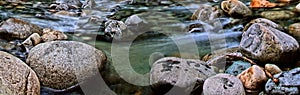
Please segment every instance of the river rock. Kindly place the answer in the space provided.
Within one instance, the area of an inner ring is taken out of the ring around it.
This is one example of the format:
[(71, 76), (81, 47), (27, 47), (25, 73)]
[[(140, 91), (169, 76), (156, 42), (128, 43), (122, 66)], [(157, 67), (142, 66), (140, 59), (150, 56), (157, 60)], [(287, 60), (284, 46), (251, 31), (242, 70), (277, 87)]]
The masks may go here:
[(34, 46), (40, 43), (42, 40), (39, 34), (35, 33), (32, 34), (32, 35), (28, 37), (25, 41), (22, 42), (22, 45), (28, 49), (30, 49)]
[(266, 27), (269, 27), (274, 28), (281, 31), (285, 31), (283, 27), (276, 23), (272, 21), (265, 18), (259, 18), (252, 20), (247, 24), (243, 30), (244, 32), (248, 30), (249, 27), (253, 24), (258, 23)]
[(67, 35), (66, 35), (62, 32), (55, 30), (47, 28), (45, 28), (43, 29), (43, 33), (42, 37), (41, 37), (44, 42), (52, 41), (59, 40), (64, 40), (68, 39)]
[(106, 56), (102, 51), (98, 50), (91, 46), (80, 42), (70, 41), (53, 41), (39, 44), (30, 50), (26, 62), (37, 74), (40, 79), (41, 85), (55, 89), (59, 90), (63, 90), (68, 88), (80, 82), (81, 82), (97, 73), (104, 65), (106, 60)]
[(297, 4), (295, 8), (297, 12), (300, 12), (300, 3), (298, 4)]
[(296, 41), (300, 41), (300, 23), (293, 23), (295, 24), (291, 24), (289, 27), (289, 34), (290, 34), (294, 37), (296, 37), (294, 38), (298, 40)]
[(238, 0), (225, 0), (227, 1), (222, 1), (221, 4), (221, 9), (228, 14), (233, 17), (237, 18), (241, 18), (245, 17), (250, 16), (252, 15), (252, 11), (242, 2), (241, 2)]
[(267, 71), (272, 75), (274, 75), (282, 72), (282, 71), (277, 65), (273, 64), (266, 64), (265, 67), (266, 72)]
[(0, 51), (0, 94), (3, 95), (40, 95), (40, 83), (38, 78), (35, 72), (21, 60), (17, 58), (12, 55), (2, 51)]
[(122, 21), (112, 20), (107, 20), (109, 21), (105, 22), (105, 35), (109, 36), (109, 37), (117, 39), (121, 39), (122, 35), (122, 33), (126, 28), (126, 23), (125, 25)]
[(204, 61), (189, 59), (184, 59), (173, 57), (167, 57), (160, 59), (153, 64), (150, 73), (150, 83), (153, 90), (156, 94), (164, 94), (167, 92), (174, 86), (174, 90), (176, 88), (181, 88), (176, 90), (178, 92), (182, 92), (186, 94), (188, 94), (193, 91), (193, 93), (201, 93), (202, 91), (202, 86), (204, 82), (207, 78), (216, 74), (213, 67), (207, 65)]
[(299, 71), (300, 73), (300, 68), (296, 68), (289, 71), (281, 73), (274, 75), (274, 79), (275, 78), (279, 80), (275, 82), (271, 79), (268, 80), (265, 86), (265, 92), (266, 90), (267, 94), (278, 95), (299, 95), (300, 80), (300, 76)]
[(234, 61), (232, 65), (228, 67), (225, 71), (225, 73), (230, 74), (236, 76), (248, 68), (251, 67), (251, 64), (247, 62), (243, 61)]
[(262, 68), (256, 65), (253, 65), (253, 66), (247, 69), (237, 76), (242, 82), (246, 90), (260, 90), (263, 86), (267, 80), (267, 75), (266, 77), (265, 73)]
[(299, 46), (298, 42), (292, 37), (285, 33), (271, 27), (266, 27), (265, 25), (258, 23), (254, 23), (248, 28), (246, 32), (243, 33), (242, 38), (240, 44), (241, 51), (243, 55), (247, 57), (258, 61), (264, 63), (270, 62), (273, 63), (287, 63), (292, 62), (296, 59), (293, 57), (296, 57)]
[(291, 11), (283, 10), (279, 10), (281, 11), (265, 11), (261, 12), (261, 14), (260, 15), (265, 18), (272, 20), (276, 20), (289, 19), (294, 17), (295, 15), (295, 13)]
[(232, 75), (228, 74), (217, 74), (217, 75), (210, 77), (204, 82), (203, 89), (203, 95), (246, 95), (245, 92), (242, 82), (236, 77)]
[(217, 6), (212, 6), (208, 4), (201, 4), (199, 8), (194, 12), (191, 18), (193, 20), (198, 20), (205, 21), (212, 20), (216, 18), (221, 16), (223, 14), (219, 7)]
[(57, 4), (51, 4), (50, 7), (55, 7), (55, 9), (60, 10), (68, 10), (72, 8), (74, 9), (75, 7), (77, 9), (81, 7), (82, 6), (82, 2), (81, 4), (80, 0), (56, 0), (55, 3)]
[(43, 34), (42, 33), (41, 28), (39, 28), (39, 27), (35, 25), (22, 20), (17, 18), (11, 18), (7, 20), (0, 23), (0, 35), (4, 37), (2, 38), (10, 39), (8, 40), (17, 39), (25, 39), (31, 35), (33, 33)]

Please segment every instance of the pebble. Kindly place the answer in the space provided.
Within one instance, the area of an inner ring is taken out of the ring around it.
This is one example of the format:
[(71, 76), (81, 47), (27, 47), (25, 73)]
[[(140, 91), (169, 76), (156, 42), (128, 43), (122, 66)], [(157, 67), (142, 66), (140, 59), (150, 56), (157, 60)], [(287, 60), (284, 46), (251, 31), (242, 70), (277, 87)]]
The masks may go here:
[(277, 65), (273, 64), (266, 64), (265, 67), (266, 72), (267, 71), (272, 75), (274, 75), (282, 72), (282, 71)]
[(35, 72), (21, 60), (8, 53), (1, 51), (0, 52), (0, 94), (3, 95), (40, 95), (40, 83), (38, 78)]
[(299, 48), (299, 44), (298, 43), (294, 38), (287, 34), (279, 30), (275, 29), (270, 26), (265, 26), (264, 24), (258, 23), (254, 23), (243, 33), (242, 38), (240, 44), (241, 51), (243, 55), (254, 60), (256, 60), (262, 63), (269, 63), (267, 62), (274, 63), (282, 63), (282, 66), (283, 65), (290, 62), (292, 63), (295, 59), (296, 61), (297, 52)]
[(252, 15), (252, 11), (242, 2), (238, 0), (225, 0), (227, 1), (222, 1), (221, 4), (221, 9), (232, 17), (236, 18), (240, 18), (247, 17)]
[(228, 74), (217, 74), (217, 75), (210, 77), (204, 82), (203, 89), (203, 95), (246, 95), (242, 82), (236, 77), (232, 75)]
[(52, 41), (48, 42), (39, 44), (31, 49), (28, 55), (26, 62), (37, 74), (40, 80), (42, 86), (43, 86), (59, 90), (67, 89), (78, 83), (83, 81), (88, 78), (94, 75), (103, 68), (106, 60), (106, 56), (102, 51), (98, 50), (91, 46), (80, 42), (70, 41)]
[(256, 65), (253, 65), (253, 66), (244, 71), (240, 74), (237, 76), (242, 82), (246, 90), (260, 90), (263, 86), (267, 80), (267, 75), (266, 77), (265, 73), (262, 68)]
[(274, 75), (274, 79), (275, 78), (279, 80), (275, 82), (271, 79), (268, 80), (265, 86), (265, 90), (267, 94), (278, 95), (296, 95), (300, 94), (299, 92), (300, 82), (300, 76), (299, 71), (300, 73), (300, 68), (295, 68), (295, 69)]
[(153, 90), (156, 94), (166, 94), (171, 88), (173, 89), (180, 88), (182, 89), (177, 89), (176, 92), (181, 92), (186, 94), (195, 93), (201, 94), (202, 90), (202, 86), (204, 82), (207, 78), (216, 74), (214, 70), (214, 67), (206, 65), (207, 64), (203, 61), (191, 59), (183, 59), (175, 57), (166, 57), (160, 59), (153, 64), (150, 73), (150, 83)]

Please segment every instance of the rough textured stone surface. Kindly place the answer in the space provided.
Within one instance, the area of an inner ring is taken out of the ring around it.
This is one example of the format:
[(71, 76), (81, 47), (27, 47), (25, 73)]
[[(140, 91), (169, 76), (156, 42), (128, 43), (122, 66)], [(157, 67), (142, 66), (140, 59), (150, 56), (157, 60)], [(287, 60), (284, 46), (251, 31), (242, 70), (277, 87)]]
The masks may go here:
[(261, 12), (261, 14), (260, 15), (265, 18), (272, 20), (288, 19), (289, 19), (295, 16), (295, 15), (296, 14), (291, 11), (282, 10), (280, 11), (265, 11)]
[(299, 46), (298, 42), (292, 37), (287, 34), (276, 29), (259, 23), (254, 23), (248, 28), (246, 32), (243, 33), (241, 43), (240, 41), (240, 46), (242, 54), (245, 56), (263, 63), (271, 62), (272, 63), (288, 63), (293, 61), (296, 59), (293, 57), (297, 56), (297, 54)]
[(177, 91), (179, 92), (183, 92), (187, 94), (188, 94), (193, 91), (196, 93), (201, 93), (202, 91), (202, 86), (204, 82), (207, 78), (216, 74), (213, 67), (206, 65), (206, 63), (202, 61), (198, 60), (188, 59), (184, 59), (173, 57), (167, 57), (157, 60), (152, 66), (150, 74), (150, 82), (155, 93), (160, 94), (164, 94), (170, 90), (174, 85), (175, 88), (179, 88), (181, 89)]
[(11, 39), (9, 40), (14, 39), (25, 39), (33, 33), (35, 33), (42, 34), (42, 33), (41, 29), (37, 26), (33, 24), (31, 24), (27, 22), (17, 18), (11, 18), (7, 20), (0, 23), (0, 35), (6, 35), (2, 38)]
[(35, 72), (22, 61), (12, 55), (5, 52), (0, 51), (0, 94), (3, 95), (40, 95), (40, 85), (39, 80)]
[(62, 32), (55, 30), (50, 29), (48, 28), (44, 28), (43, 31), (42, 40), (45, 42), (59, 40), (64, 40), (68, 39), (67, 35), (66, 35)]
[(269, 72), (269, 73), (273, 75), (276, 74), (283, 72), (282, 71), (279, 67), (274, 64), (266, 64), (265, 66), (265, 70)]
[(251, 20), (245, 27), (243, 31), (247, 31), (249, 27), (253, 24), (258, 23), (266, 27), (273, 28), (278, 29), (276, 30), (284, 31), (284, 28), (278, 24), (272, 21), (265, 18), (256, 18), (258, 19)]
[(32, 34), (32, 35), (28, 37), (25, 41), (22, 42), (22, 44), (25, 48), (30, 49), (34, 46), (40, 43), (42, 40), (39, 34), (35, 33)]
[(236, 76), (248, 68), (251, 67), (251, 64), (247, 62), (241, 61), (234, 61), (232, 65), (228, 67), (225, 71), (225, 73), (230, 74)]
[(212, 6), (207, 4), (201, 4), (199, 8), (194, 12), (191, 18), (193, 20), (198, 20), (205, 21), (212, 20), (216, 18), (221, 16), (223, 14), (221, 10), (216, 6)]
[(244, 71), (240, 74), (237, 76), (242, 82), (245, 88), (245, 89), (250, 90), (257, 90), (261, 89), (267, 80), (267, 76), (266, 76), (264, 71), (263, 70), (263, 69), (256, 65), (253, 65), (253, 66)]
[(252, 15), (252, 12), (244, 3), (237, 0), (225, 0), (227, 1), (222, 1), (221, 4), (221, 9), (225, 11), (228, 14), (233, 17), (240, 18), (250, 16)]
[(228, 74), (218, 74), (209, 78), (204, 82), (203, 89), (203, 95), (246, 95), (245, 92), (242, 82), (236, 77), (232, 75)]
[(297, 38), (298, 43), (300, 40), (300, 23), (293, 23), (295, 24), (291, 24), (289, 27), (289, 35), (290, 33), (292, 37), (293, 36), (296, 40)]
[(299, 95), (300, 79), (300, 68), (296, 68), (289, 71), (281, 73), (274, 75), (274, 78), (278, 79), (278, 82), (275, 83), (272, 79), (269, 79), (265, 86), (265, 89), (268, 94), (279, 95)]
[(126, 24), (125, 24), (121, 21), (114, 20), (110, 20), (106, 22), (105, 23), (105, 31), (104, 31), (106, 35), (110, 36), (111, 38), (120, 39), (121, 39), (122, 35), (122, 33), (126, 28)]
[(42, 85), (48, 87), (62, 90), (74, 85), (92, 76), (101, 70), (105, 63), (106, 57), (104, 53), (98, 50), (93, 47), (86, 44), (80, 42), (70, 41), (53, 41), (51, 42), (42, 43), (32, 48), (28, 55), (26, 62), (37, 74), (39, 77)]

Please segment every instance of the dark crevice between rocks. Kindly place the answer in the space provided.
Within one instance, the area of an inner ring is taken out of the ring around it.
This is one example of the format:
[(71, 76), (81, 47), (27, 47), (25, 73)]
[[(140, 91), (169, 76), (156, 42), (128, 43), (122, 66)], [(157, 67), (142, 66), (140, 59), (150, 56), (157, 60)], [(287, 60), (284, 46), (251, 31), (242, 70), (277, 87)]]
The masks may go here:
[[(25, 79), (26, 77), (25, 85), (24, 83), (25, 86), (24, 91), (24, 95), (27, 95), (28, 93), (27, 94), (28, 90), (27, 92), (28, 88), (27, 89), (28, 85), (29, 80), (30, 82), (29, 76), (31, 72), (29, 71), (26, 76)], [(30, 92), (29, 94), (31, 94)], [(29, 88), (30, 88), (30, 87), (29, 86)]]

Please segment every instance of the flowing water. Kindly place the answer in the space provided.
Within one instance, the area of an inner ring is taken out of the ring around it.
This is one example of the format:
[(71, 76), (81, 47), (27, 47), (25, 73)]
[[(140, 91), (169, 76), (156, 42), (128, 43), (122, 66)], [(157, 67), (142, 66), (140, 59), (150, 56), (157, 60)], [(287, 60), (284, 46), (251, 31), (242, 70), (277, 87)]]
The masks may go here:
[[(159, 52), (165, 56), (173, 56), (187, 58), (199, 59), (205, 55), (215, 50), (233, 47), (238, 47), (242, 32), (240, 32), (242, 28), (241, 24), (237, 24), (232, 27), (221, 28), (228, 24), (232, 19), (226, 17), (215, 20), (218, 23), (214, 25), (200, 21), (192, 21), (188, 19), (197, 8), (201, 1), (186, 1), (178, 2), (175, 4), (171, 4), (163, 6), (149, 6), (125, 5), (120, 3), (122, 2), (115, 0), (96, 0), (97, 6), (93, 9), (86, 9), (82, 10), (85, 14), (79, 17), (59, 16), (52, 15), (52, 13), (48, 11), (49, 9), (46, 5), (51, 4), (48, 2), (43, 2), (44, 7), (25, 9), (18, 9), (23, 11), (20, 12), (1, 10), (1, 14), (2, 18), (13, 17), (20, 18), (45, 28), (50, 28), (68, 33), (70, 40), (75, 40), (84, 42), (94, 46), (99, 49), (104, 51), (108, 57), (108, 64), (114, 64), (114, 60), (129, 59), (129, 63), (124, 60), (124, 64), (130, 64), (134, 70), (139, 74), (145, 74), (149, 73), (151, 64), (149, 61), (150, 56), (156, 56), (152, 54)], [(131, 37), (123, 41), (117, 41), (113, 40), (112, 42), (103, 39), (103, 22), (110, 18), (115, 18), (124, 21), (129, 15), (138, 14), (149, 26), (143, 29), (140, 29), (144, 31), (135, 37)], [(118, 84), (113, 84), (109, 86), (111, 89), (120, 94), (129, 94), (123, 89), (128, 88), (136, 89), (135, 86), (126, 82), (122, 82)], [(205, 32), (196, 33), (187, 33), (187, 27), (193, 23), (203, 23)], [(107, 68), (108, 72), (119, 72), (111, 65)], [(112, 17), (110, 16), (116, 16), (114, 11), (125, 11), (123, 12), (119, 12), (122, 16)], [(147, 94), (149, 89), (148, 87), (144, 88), (137, 88), (140, 89), (144, 89), (143, 94)], [(81, 11), (74, 10), (75, 13)], [(47, 93), (43, 93), (41, 94), (48, 95)], [(127, 53), (130, 56), (126, 56)]]

